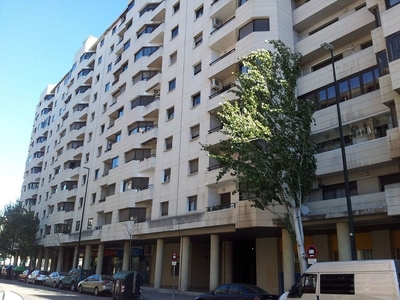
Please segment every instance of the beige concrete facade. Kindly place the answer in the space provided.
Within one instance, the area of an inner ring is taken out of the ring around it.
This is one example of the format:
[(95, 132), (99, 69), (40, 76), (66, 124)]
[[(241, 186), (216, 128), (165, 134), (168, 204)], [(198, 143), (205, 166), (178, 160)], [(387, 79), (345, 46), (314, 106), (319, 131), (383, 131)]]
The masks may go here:
[[(332, 67), (330, 63), (330, 53), (320, 47), (324, 41), (334, 45), (335, 69), (340, 90), (342, 117), (352, 195), (358, 259), (381, 258), (399, 258), (400, 178), (399, 174), (400, 140), (398, 117), (400, 110), (400, 50), (399, 23), (400, 5), (390, 0), (293, 0), (191, 0), (171, 1), (137, 0), (132, 2), (99, 38), (89, 37), (73, 57), (72, 66), (59, 81), (44, 90), (37, 105), (20, 199), (34, 210), (40, 220), (40, 230), (37, 235), (40, 248), (36, 262), (39, 267), (66, 271), (78, 264), (106, 274), (134, 268), (144, 273), (148, 283), (156, 287), (175, 286), (182, 290), (207, 290), (227, 281), (255, 283), (273, 293), (280, 293), (293, 283), (298, 266), (289, 238), (271, 213), (256, 209), (233, 193), (237, 184), (227, 175), (217, 184), (218, 167), (200, 148), (200, 144), (214, 144), (223, 138), (215, 115), (224, 95), (232, 101), (234, 95), (227, 93), (240, 57), (254, 50), (269, 46), (262, 41), (281, 38), (290, 48), (303, 54), (302, 76), (298, 81), (298, 97), (312, 98), (318, 103), (312, 137), (319, 146), (317, 180), (306, 204), (311, 213), (303, 218), (306, 244), (315, 244), (320, 250), (319, 261), (349, 258), (346, 198), (344, 194), (337, 114), (334, 103)], [(79, 257), (76, 257), (80, 229), (82, 229)], [(172, 253), (178, 256), (176, 266), (172, 265)]]

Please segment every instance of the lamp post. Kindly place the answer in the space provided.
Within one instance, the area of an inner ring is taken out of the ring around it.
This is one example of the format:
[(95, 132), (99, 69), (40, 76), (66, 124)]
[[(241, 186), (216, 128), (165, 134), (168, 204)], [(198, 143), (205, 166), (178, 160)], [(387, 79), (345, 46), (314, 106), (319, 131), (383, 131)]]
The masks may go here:
[(333, 54), (334, 46), (324, 41), (320, 46), (326, 50), (330, 51), (332, 68), (333, 72), (333, 76), (335, 88), (336, 103), (337, 109), (337, 114), (339, 130), (343, 169), (347, 207), (348, 219), (350, 240), (351, 254), (352, 260), (357, 260), (357, 256), (355, 240), (354, 226), (353, 217), (353, 213), (350, 193), (348, 172), (345, 147), (345, 143), (342, 124), (340, 106), (339, 88), (336, 77), (334, 56)]
[(75, 267), (76, 270), (78, 268), (79, 260), (80, 248), (82, 232), (83, 222), (84, 214), (85, 210), (85, 206), (87, 194), (90, 170), (90, 168), (86, 167), (84, 167), (87, 171), (86, 183), (84, 197), (82, 205), (82, 210), (81, 219), (80, 223), (78, 241), (76, 258)]

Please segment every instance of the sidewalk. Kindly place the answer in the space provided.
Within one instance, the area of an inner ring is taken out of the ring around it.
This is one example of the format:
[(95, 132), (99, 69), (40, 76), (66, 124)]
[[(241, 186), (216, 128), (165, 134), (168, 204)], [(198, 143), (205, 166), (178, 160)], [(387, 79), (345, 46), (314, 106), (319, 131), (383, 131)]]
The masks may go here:
[(143, 294), (145, 300), (167, 300), (171, 299), (176, 300), (194, 300), (197, 295), (202, 294), (201, 292), (181, 291), (174, 290), (170, 289), (162, 288), (158, 289), (146, 286), (142, 286), (142, 296)]

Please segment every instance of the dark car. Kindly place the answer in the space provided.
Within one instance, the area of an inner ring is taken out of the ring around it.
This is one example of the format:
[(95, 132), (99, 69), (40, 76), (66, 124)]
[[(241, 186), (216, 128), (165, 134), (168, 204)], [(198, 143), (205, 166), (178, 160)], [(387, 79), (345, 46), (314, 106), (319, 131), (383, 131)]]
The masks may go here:
[(12, 271), (14, 267), (13, 265), (9, 265), (7, 266), (3, 266), (1, 270), (1, 277), (5, 279), (12, 279)]
[(32, 270), (26, 270), (22, 272), (18, 277), (18, 281), (25, 282), (26, 284), (28, 276), (34, 271)]
[(199, 295), (194, 299), (199, 300), (215, 300), (238, 299), (255, 299), (259, 300), (274, 299), (274, 300), (279, 298), (278, 295), (273, 295), (268, 293), (264, 290), (257, 286), (249, 284), (239, 283), (232, 283), (230, 284), (224, 284), (209, 292), (209, 293)]
[(91, 275), (96, 274), (93, 271), (85, 269), (72, 269), (63, 277), (59, 280), (59, 286), (58, 284), (59, 289), (63, 289), (69, 287), (70, 287), (71, 291), (76, 291), (78, 283), (86, 278)]

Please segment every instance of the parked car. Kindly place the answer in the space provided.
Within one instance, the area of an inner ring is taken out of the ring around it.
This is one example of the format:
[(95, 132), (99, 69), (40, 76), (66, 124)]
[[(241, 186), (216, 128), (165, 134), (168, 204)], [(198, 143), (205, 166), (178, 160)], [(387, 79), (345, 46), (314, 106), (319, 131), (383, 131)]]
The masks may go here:
[(1, 278), (8, 279), (12, 279), (12, 271), (14, 267), (13, 265), (4, 265), (1, 270)]
[(109, 293), (112, 291), (113, 283), (113, 279), (111, 276), (94, 274), (79, 282), (77, 288), (80, 293), (87, 292), (92, 293), (96, 296), (97, 296), (102, 293)]
[(51, 287), (57, 288), (58, 287), (60, 278), (64, 277), (67, 273), (68, 272), (58, 272), (56, 271), (51, 273), (47, 276), (46, 276), (43, 282), (43, 285), (48, 286), (53, 286)]
[(69, 287), (70, 287), (71, 291), (76, 291), (78, 283), (86, 278), (91, 275), (95, 274), (96, 273), (92, 271), (87, 269), (71, 269), (64, 277), (59, 280), (59, 289), (63, 289)]
[(15, 266), (13, 269), (13, 276), (12, 274), (13, 279), (18, 280), (19, 280), (19, 275), (28, 268), (22, 265), (19, 266)]
[(34, 271), (32, 270), (26, 270), (22, 272), (18, 277), (18, 281), (25, 282), (26, 284), (28, 276)]
[(268, 293), (264, 290), (257, 286), (249, 284), (239, 283), (232, 283), (230, 284), (224, 284), (209, 292), (209, 293), (199, 295), (194, 299), (199, 300), (212, 300), (235, 299), (256, 299), (260, 300), (273, 299), (277, 299), (280, 297), (277, 295), (273, 295)]
[(27, 283), (39, 284), (43, 284), (43, 282), (46, 276), (47, 276), (51, 273), (47, 271), (38, 270), (34, 270), (27, 278)]

